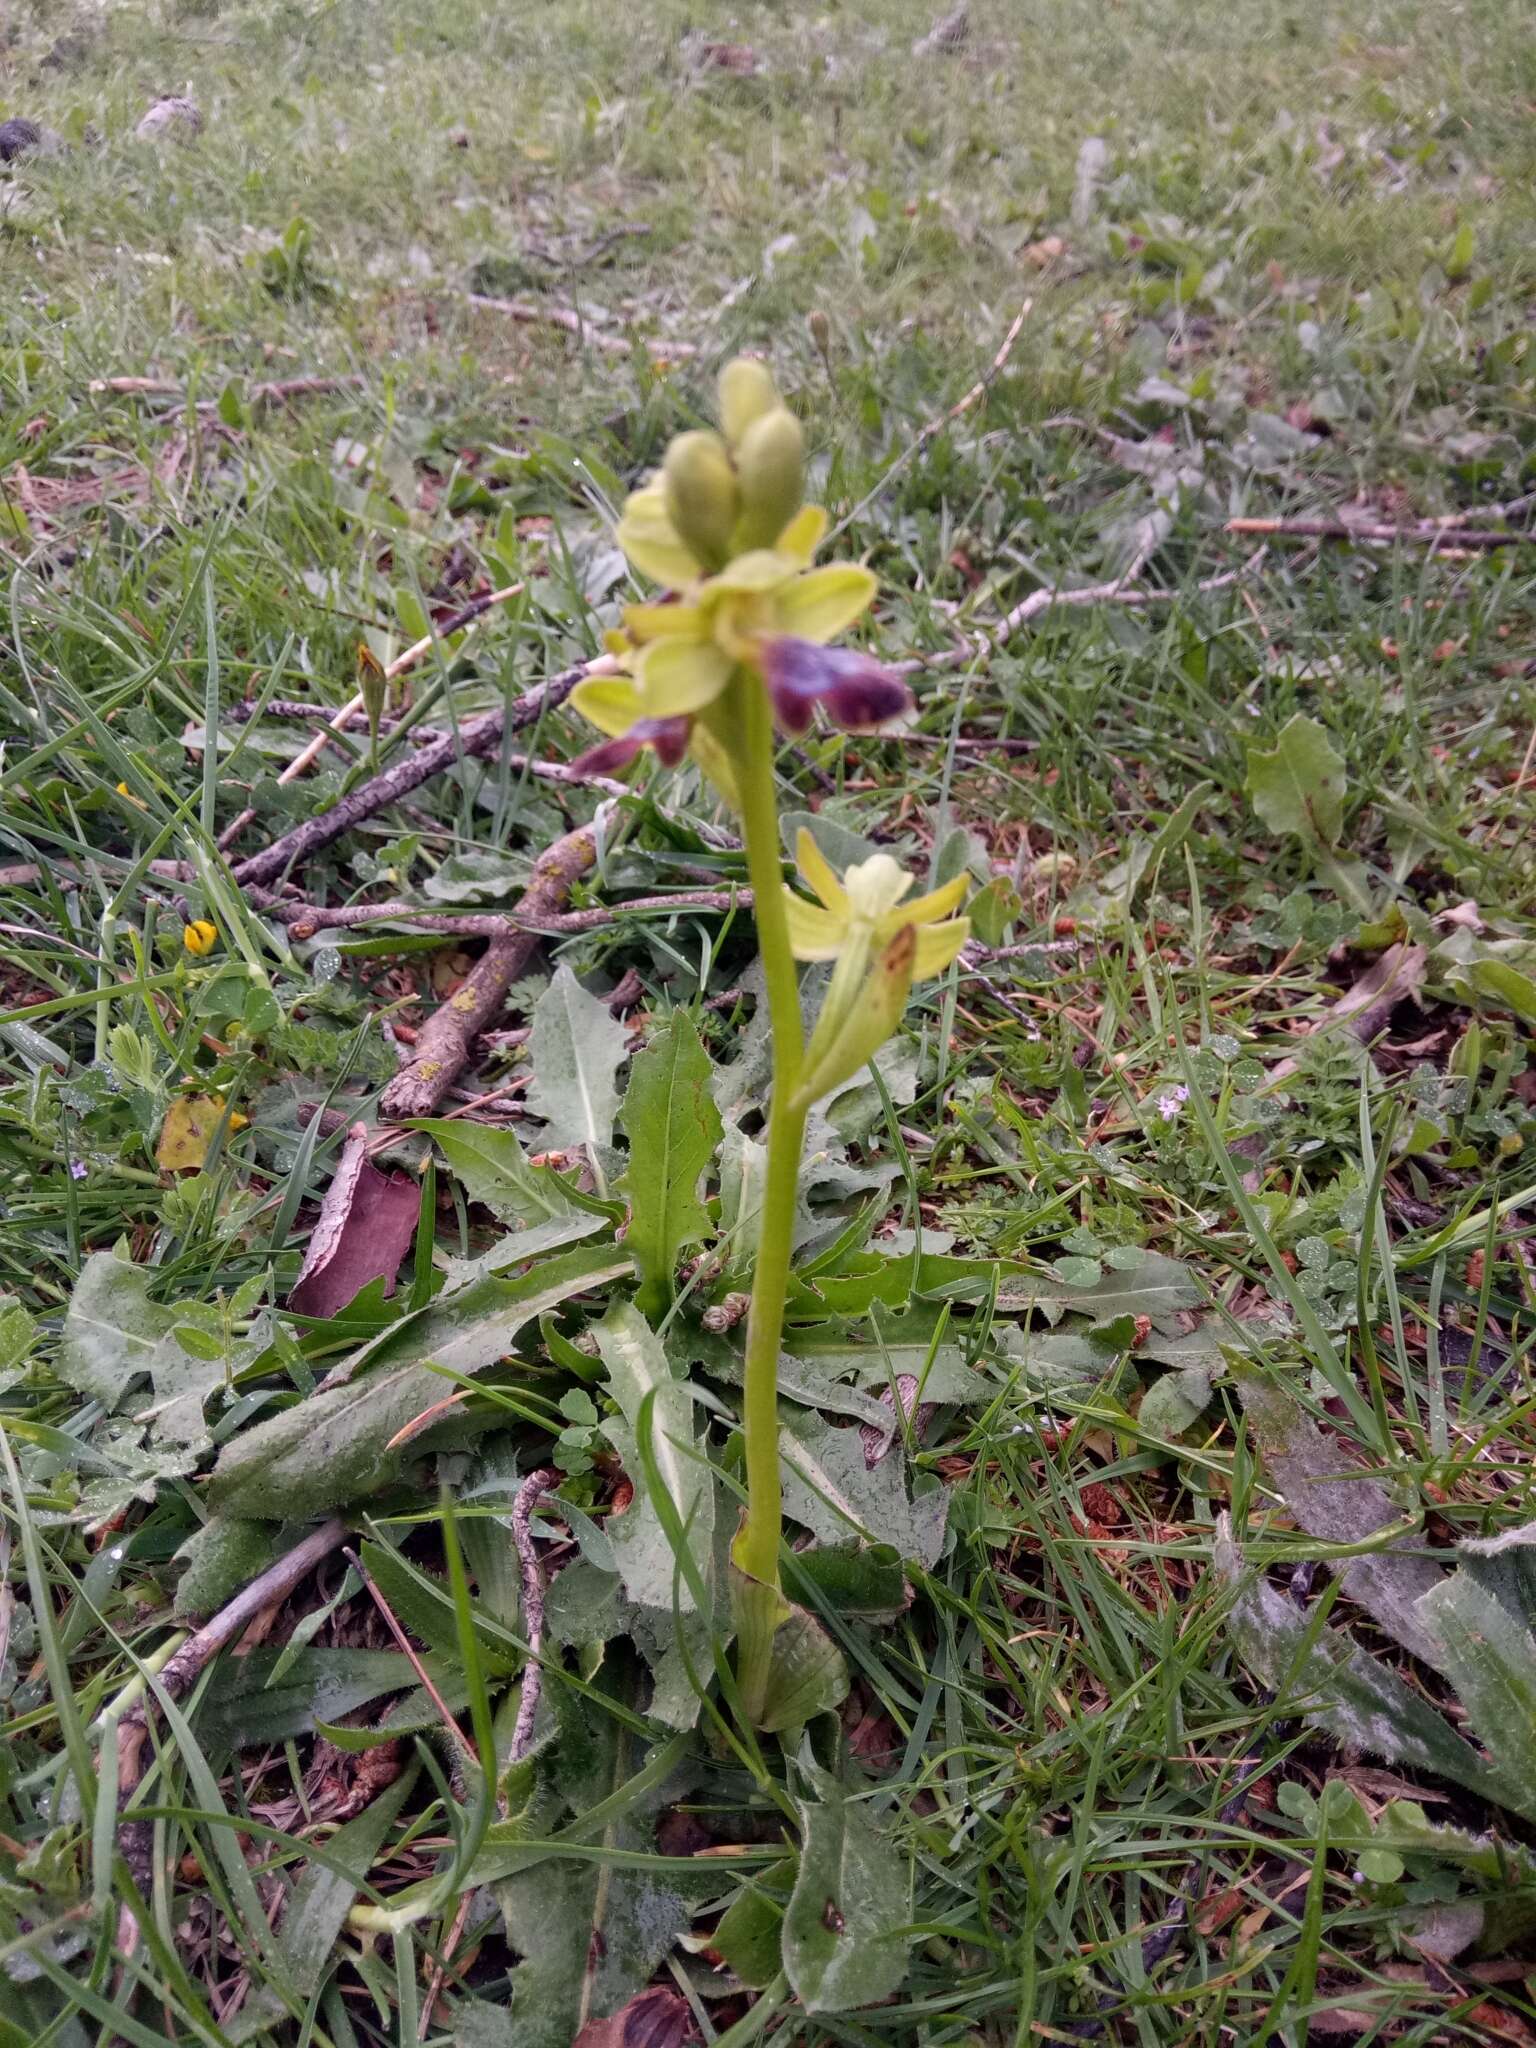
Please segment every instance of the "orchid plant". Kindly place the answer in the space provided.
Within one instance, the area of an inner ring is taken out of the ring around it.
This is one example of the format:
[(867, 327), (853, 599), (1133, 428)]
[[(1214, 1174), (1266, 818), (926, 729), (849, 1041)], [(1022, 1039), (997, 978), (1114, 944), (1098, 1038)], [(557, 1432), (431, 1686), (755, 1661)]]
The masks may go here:
[[(665, 601), (630, 606), (607, 645), (623, 673), (584, 681), (573, 694), (574, 706), (606, 735), (582, 765), (610, 775), (649, 748), (669, 767), (690, 756), (742, 821), (770, 1019), (773, 1055), (765, 1188), (746, 1340), (743, 1411), (747, 1504), (732, 1550), (739, 1689), (747, 1716), (760, 1722), (770, 1692), (776, 1634), (791, 1612), (780, 1591), (781, 1497), (777, 1403), (778, 1366), (806, 1120), (814, 1104), (858, 1074), (900, 1023), (913, 981), (943, 972), (966, 942), (970, 925), (957, 915), (965, 879), (912, 899), (912, 877), (883, 853), (836, 874), (809, 832), (799, 833), (796, 868), (813, 901), (784, 883), (775, 774), (776, 733), (805, 734), (818, 713), (843, 731), (871, 732), (911, 708), (907, 687), (863, 651), (831, 645), (869, 609), (878, 587), (871, 570), (855, 563), (813, 564), (829, 524), (823, 508), (804, 504), (804, 435), (762, 362), (741, 357), (725, 366), (719, 386), (721, 432), (686, 432), (672, 441), (660, 471), (626, 501), (616, 538), (636, 571), (670, 591)], [(798, 962), (830, 963), (832, 971), (808, 1038), (803, 1027)]]

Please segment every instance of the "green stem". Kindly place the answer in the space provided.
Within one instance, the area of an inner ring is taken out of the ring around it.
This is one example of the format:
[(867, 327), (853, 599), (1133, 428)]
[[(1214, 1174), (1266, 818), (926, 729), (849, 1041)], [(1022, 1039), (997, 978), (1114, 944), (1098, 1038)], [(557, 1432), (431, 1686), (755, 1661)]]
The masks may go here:
[(777, 1414), (777, 1368), (792, 1250), (799, 1170), (806, 1116), (793, 1102), (804, 1050), (797, 975), (783, 900), (783, 872), (773, 768), (774, 738), (767, 696), (756, 675), (741, 669), (733, 682), (731, 704), (738, 742), (735, 755), (748, 864), (772, 1030), (773, 1072), (765, 1188), (745, 1353), (743, 1413), (748, 1504), (733, 1556), (739, 1569), (766, 1591), (756, 1597), (773, 1606), (764, 1626), (742, 1632), (741, 1687), (749, 1712), (762, 1701), (777, 1616), (782, 1511)]

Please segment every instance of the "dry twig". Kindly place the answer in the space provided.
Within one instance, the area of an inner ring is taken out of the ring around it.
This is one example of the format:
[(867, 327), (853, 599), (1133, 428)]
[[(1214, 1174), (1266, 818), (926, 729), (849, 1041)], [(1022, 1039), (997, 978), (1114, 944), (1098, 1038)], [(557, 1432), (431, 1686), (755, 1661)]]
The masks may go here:
[[(260, 1614), (289, 1596), (310, 1572), (345, 1540), (346, 1525), (338, 1517), (318, 1527), (249, 1584), (185, 1642), (165, 1666), (153, 1688), (174, 1700), (181, 1698), (216, 1654), (241, 1636)], [(123, 1810), (142, 1780), (149, 1723), (149, 1694), (119, 1722), (116, 1737), (119, 1811)], [(149, 1896), (152, 1878), (151, 1859), (152, 1823), (124, 1821), (120, 1833), (122, 1852), (141, 1895)], [(119, 1947), (124, 1956), (132, 1950), (138, 1934), (125, 1910), (119, 1929)]]
[(510, 1529), (521, 1564), (524, 1632), (528, 1646), (528, 1658), (524, 1668), (521, 1694), (508, 1760), (509, 1764), (519, 1763), (529, 1748), (542, 1689), (542, 1656), (545, 1608), (545, 1584), (541, 1561), (535, 1548), (531, 1525), (532, 1514), (540, 1498), (560, 1485), (563, 1475), (548, 1467), (535, 1470), (519, 1487), (511, 1513)]
[(574, 883), (596, 860), (596, 835), (588, 825), (565, 835), (539, 857), (520, 907), (524, 921), (495, 938), (455, 994), (439, 1007), (421, 1032), (410, 1059), (389, 1082), (380, 1101), (385, 1118), (430, 1117), (467, 1061), (474, 1039), (500, 1010), (510, 984), (524, 971), (539, 942), (538, 924), (556, 914)]
[(498, 747), (504, 735), (530, 726), (563, 701), (582, 678), (618, 674), (618, 665), (612, 656), (603, 656), (549, 679), (504, 707), (496, 708), (467, 723), (457, 734), (448, 734), (353, 789), (330, 809), (305, 821), (233, 868), (233, 879), (243, 887), (266, 884), (342, 836), (359, 823), (407, 795), (458, 760), (483, 757)]
[(1536, 530), (1462, 527), (1435, 520), (1404, 525), (1385, 523), (1358, 523), (1341, 519), (1289, 517), (1247, 517), (1228, 519), (1224, 530), (1235, 534), (1345, 540), (1381, 543), (1400, 542), (1439, 551), (1496, 549), (1511, 545), (1536, 544)]

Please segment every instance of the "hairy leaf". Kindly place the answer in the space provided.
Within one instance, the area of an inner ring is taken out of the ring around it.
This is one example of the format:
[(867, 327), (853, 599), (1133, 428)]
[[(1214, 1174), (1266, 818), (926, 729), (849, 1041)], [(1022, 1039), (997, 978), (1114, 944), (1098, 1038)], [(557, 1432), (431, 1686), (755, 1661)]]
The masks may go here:
[(648, 1395), (653, 1397), (650, 1415), (651, 1447), (659, 1472), (700, 1573), (709, 1577), (714, 1531), (714, 1487), (709, 1468), (698, 1449), (700, 1430), (691, 1389), (674, 1375), (661, 1343), (632, 1305), (615, 1305), (595, 1330), (600, 1353), (609, 1374), (609, 1390), (628, 1427), (609, 1429), (636, 1489), (630, 1507), (605, 1525), (628, 1597), (642, 1605), (671, 1610), (675, 1580), (678, 1604), (685, 1613), (697, 1606), (686, 1576), (681, 1573), (654, 1503), (650, 1500), (639, 1456), (626, 1454)]
[(1342, 829), (1345, 764), (1322, 724), (1299, 712), (1285, 724), (1273, 749), (1249, 748), (1246, 789), (1259, 816), (1277, 834), (1299, 836), (1316, 851), (1327, 852), (1336, 846)]
[(545, 1121), (545, 1144), (552, 1149), (586, 1146), (595, 1157), (611, 1144), (618, 1099), (615, 1076), (627, 1053), (626, 1031), (600, 1000), (583, 990), (568, 967), (561, 965), (533, 1012), (530, 1037), (531, 1081), (526, 1099), (530, 1110)]
[(452, 1119), (421, 1119), (409, 1126), (430, 1136), (471, 1199), (486, 1204), (500, 1220), (522, 1227), (541, 1224), (577, 1213), (577, 1207), (565, 1183), (551, 1168), (532, 1165), (514, 1131)]
[(632, 1210), (627, 1240), (641, 1274), (639, 1306), (648, 1317), (660, 1317), (670, 1303), (679, 1251), (707, 1236), (710, 1222), (699, 1195), (700, 1179), (711, 1163), (722, 1132), (722, 1121), (711, 1091), (713, 1068), (691, 1016), (679, 1010), (635, 1059), (621, 1114), (630, 1145), (630, 1165), (623, 1186)]
[(1241, 1661), (1263, 1684), (1283, 1694), (1282, 1706), (1295, 1709), (1345, 1743), (1384, 1760), (1439, 1774), (1493, 1799), (1500, 1797), (1497, 1775), (1428, 1703), (1382, 1663), (1330, 1625), (1321, 1627), (1260, 1577), (1247, 1574), (1227, 1516), (1220, 1517), (1213, 1556), (1216, 1573), (1237, 1591), (1230, 1613), (1230, 1631)]
[(901, 1558), (915, 1558), (929, 1568), (936, 1562), (942, 1546), (949, 1497), (942, 1488), (909, 1499), (904, 1459), (893, 1455), (870, 1467), (858, 1429), (834, 1426), (818, 1414), (804, 1413), (785, 1418), (780, 1436), (785, 1512), (827, 1543), (841, 1543), (858, 1534), (877, 1544), (889, 1544)]
[(795, 1799), (803, 1833), (796, 1882), (785, 1914), (782, 1935), (783, 1965), (794, 1993), (809, 2012), (847, 2011), (879, 2001), (898, 1989), (905, 1975), (908, 1941), (902, 1930), (911, 1918), (907, 1878), (893, 1849), (878, 1833), (861, 1807), (829, 1773), (813, 1769), (807, 1773), (815, 1797)]
[(459, 1290), (446, 1291), (427, 1307), (407, 1316), (363, 1348), (340, 1383), (331, 1383), (231, 1440), (222, 1451), (208, 1488), (211, 1503), (225, 1512), (271, 1519), (304, 1518), (364, 1497), (393, 1482), (414, 1458), (447, 1440), (463, 1441), (487, 1425), (466, 1415), (462, 1400), (453, 1401), (423, 1433), (392, 1440), (456, 1394), (453, 1380), (430, 1369), (429, 1361), (472, 1377), (505, 1356), (521, 1328), (573, 1295), (619, 1278), (633, 1269), (626, 1253), (591, 1245), (541, 1263), (517, 1279), (488, 1274)]

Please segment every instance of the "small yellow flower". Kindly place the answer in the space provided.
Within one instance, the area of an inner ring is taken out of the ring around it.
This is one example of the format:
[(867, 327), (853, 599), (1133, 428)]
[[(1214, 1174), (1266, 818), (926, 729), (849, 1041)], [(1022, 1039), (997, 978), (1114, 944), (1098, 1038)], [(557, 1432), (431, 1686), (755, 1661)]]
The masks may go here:
[(133, 793), (126, 781), (120, 781), (116, 786), (117, 793), (140, 809), (148, 809), (147, 805), (144, 800)]
[(182, 936), (184, 946), (188, 953), (200, 957), (210, 954), (218, 942), (219, 934), (216, 926), (208, 920), (195, 920), (184, 925)]
[(796, 958), (808, 962), (832, 961), (856, 951), (862, 961), (885, 946), (907, 925), (916, 928), (913, 979), (929, 978), (943, 971), (956, 957), (970, 935), (969, 919), (950, 917), (966, 891), (965, 875), (922, 897), (905, 901), (913, 879), (890, 855), (879, 854), (848, 868), (840, 882), (810, 832), (802, 828), (797, 837), (797, 869), (820, 901), (813, 905), (786, 887), (785, 896), (791, 945)]

